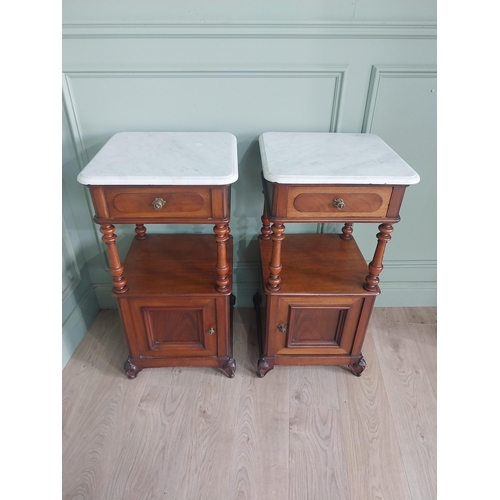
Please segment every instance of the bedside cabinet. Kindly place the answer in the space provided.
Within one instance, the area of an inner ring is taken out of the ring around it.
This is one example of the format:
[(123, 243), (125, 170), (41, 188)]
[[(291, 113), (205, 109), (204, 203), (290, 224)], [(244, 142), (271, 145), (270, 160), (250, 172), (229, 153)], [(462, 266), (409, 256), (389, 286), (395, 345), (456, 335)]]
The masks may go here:
[[(234, 376), (236, 366), (232, 353), (232, 311), (235, 301), (232, 291), (232, 238), (229, 234), (230, 208), (230, 187), (238, 178), (236, 138), (230, 133), (203, 133), (125, 132), (114, 135), (79, 174), (78, 181), (89, 187), (95, 212), (94, 221), (99, 225), (108, 253), (113, 285), (112, 294), (117, 299), (130, 355), (124, 365), (125, 374), (132, 379), (144, 368), (175, 366), (212, 366), (220, 368), (229, 378)], [(146, 224), (212, 224), (214, 234), (149, 234)], [(136, 235), (123, 263), (117, 253), (115, 224), (134, 224)]]
[[(419, 182), (419, 175), (408, 165), (380, 138), (372, 134), (336, 133), (264, 133), (259, 139), (263, 170), (262, 175), (264, 199), (261, 234), (259, 238), (262, 278), (262, 293), (255, 294), (254, 303), (257, 315), (260, 356), (257, 365), (257, 374), (262, 377), (276, 365), (345, 365), (358, 377), (366, 366), (361, 350), (376, 296), (380, 293), (379, 282), (385, 248), (390, 239), (394, 224), (400, 220), (399, 212), (406, 187)], [(355, 223), (379, 223), (375, 252), (369, 266), (357, 245), (353, 233)], [(343, 223), (342, 234), (285, 234), (287, 223)]]

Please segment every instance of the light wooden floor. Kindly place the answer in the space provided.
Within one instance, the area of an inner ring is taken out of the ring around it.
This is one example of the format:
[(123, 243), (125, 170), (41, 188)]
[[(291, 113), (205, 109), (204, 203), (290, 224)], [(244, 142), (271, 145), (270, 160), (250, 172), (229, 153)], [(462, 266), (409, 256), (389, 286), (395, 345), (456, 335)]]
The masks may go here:
[(171, 368), (145, 369), (132, 381), (121, 371), (127, 352), (117, 311), (101, 311), (63, 372), (63, 500), (70, 500), (338, 500), (431, 500), (436, 498), (436, 308), (375, 308), (363, 351), (368, 366), (359, 379), (341, 367), (277, 367), (261, 379), (254, 374), (258, 355), (254, 310), (236, 308), (234, 318), (234, 346), (237, 369), (235, 379), (228, 379), (214, 368)]

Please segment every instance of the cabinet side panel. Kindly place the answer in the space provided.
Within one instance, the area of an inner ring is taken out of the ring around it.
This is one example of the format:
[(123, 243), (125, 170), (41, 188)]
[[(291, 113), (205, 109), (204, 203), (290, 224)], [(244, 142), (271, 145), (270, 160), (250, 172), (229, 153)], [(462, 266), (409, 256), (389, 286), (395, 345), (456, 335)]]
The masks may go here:
[(106, 201), (104, 188), (99, 186), (90, 186), (90, 190), (93, 203), (97, 218), (109, 218), (109, 214)]

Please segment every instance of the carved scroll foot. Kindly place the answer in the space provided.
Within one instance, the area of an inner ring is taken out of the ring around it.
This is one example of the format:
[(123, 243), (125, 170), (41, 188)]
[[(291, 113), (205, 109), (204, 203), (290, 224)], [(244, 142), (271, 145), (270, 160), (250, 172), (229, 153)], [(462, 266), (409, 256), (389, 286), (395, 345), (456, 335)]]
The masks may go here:
[(257, 368), (257, 375), (261, 378), (263, 378), (268, 372), (274, 368), (274, 362), (269, 363), (266, 359), (266, 358), (261, 357), (258, 361)]
[(124, 370), (126, 374), (129, 379), (135, 379), (137, 375), (143, 369), (138, 367), (131, 362), (131, 358), (129, 357), (126, 361), (124, 365)]
[(363, 357), (362, 355), (359, 360), (353, 363), (348, 365), (348, 369), (355, 375), (359, 377), (366, 367), (366, 362)]
[(236, 363), (234, 359), (235, 358), (229, 357), (228, 361), (220, 368), (223, 373), (229, 378), (234, 378), (236, 367)]

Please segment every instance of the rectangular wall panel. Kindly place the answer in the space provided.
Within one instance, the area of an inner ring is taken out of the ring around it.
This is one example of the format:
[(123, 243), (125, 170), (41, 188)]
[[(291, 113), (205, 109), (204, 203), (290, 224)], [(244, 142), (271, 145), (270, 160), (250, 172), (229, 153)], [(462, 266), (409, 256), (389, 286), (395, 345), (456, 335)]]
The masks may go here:
[(406, 190), (401, 212), (402, 222), (395, 227), (393, 235), (394, 239), (387, 251), (387, 259), (425, 261), (436, 261), (437, 211), (437, 176), (437, 77), (435, 68), (423, 67), (396, 67), (374, 66), (363, 127), (363, 132), (378, 134), (408, 163), (420, 174), (420, 182)]

